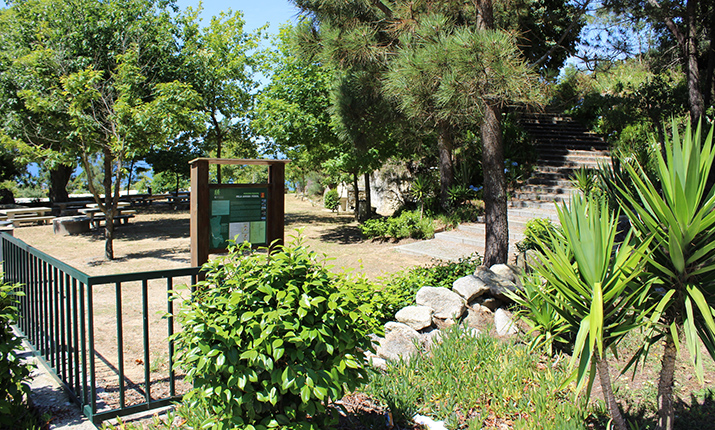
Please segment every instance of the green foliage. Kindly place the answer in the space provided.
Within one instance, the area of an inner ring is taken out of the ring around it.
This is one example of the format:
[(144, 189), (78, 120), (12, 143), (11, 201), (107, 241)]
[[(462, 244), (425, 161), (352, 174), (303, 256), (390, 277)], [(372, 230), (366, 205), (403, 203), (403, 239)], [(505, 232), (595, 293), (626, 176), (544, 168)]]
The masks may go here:
[(152, 193), (158, 193), (156, 194), (174, 192), (177, 188), (178, 183), (178, 190), (188, 190), (190, 186), (190, 183), (188, 179), (176, 176), (169, 172), (161, 172), (153, 176), (150, 183), (152, 188)]
[(448, 428), (492, 428), (496, 422), (512, 421), (515, 429), (586, 429), (586, 403), (583, 398), (573, 403), (569, 398), (569, 393), (558, 388), (558, 382), (566, 376), (563, 366), (535, 354), (523, 345), (510, 341), (499, 340), (485, 335), (474, 336), (473, 332), (456, 325), (447, 329), (439, 344), (435, 345), (429, 354), (420, 354), (410, 360), (392, 363), (384, 373), (374, 373), (364, 389), (366, 393), (379, 399), (391, 409), (396, 422), (408, 424), (416, 412), (440, 420), (445, 420)]
[(367, 238), (373, 239), (377, 238), (384, 239), (390, 238), (397, 239), (409, 238), (422, 239), (431, 238), (434, 234), (433, 220), (427, 218), (421, 217), (420, 213), (413, 211), (403, 211), (399, 216), (366, 220), (360, 227), (362, 234)]
[(315, 254), (297, 242), (289, 246), (280, 247), (270, 254), (251, 252), (249, 245), (231, 246), (227, 258), (206, 263), (206, 280), (197, 284), (195, 296), (185, 304), (178, 317), (184, 329), (175, 337), (179, 346), (178, 361), (196, 388), (185, 397), (192, 405), (204, 404), (213, 415), (206, 424), (211, 425), (218, 421), (221, 428), (323, 428), (332, 421), (326, 406), (357, 386), (363, 378), (363, 352), (369, 348), (358, 299), (346, 291), (337, 290), (335, 276), (319, 263)]
[(30, 388), (27, 382), (30, 374), (30, 366), (22, 360), (18, 353), (22, 348), (20, 338), (13, 333), (11, 326), (17, 322), (19, 298), (22, 294), (17, 285), (1, 283), (0, 288), (0, 428), (10, 428), (22, 421), (23, 416), (27, 414), (27, 406), (24, 401), (26, 395), (30, 394)]
[(516, 244), (517, 248), (521, 253), (530, 250), (542, 251), (545, 246), (551, 248), (552, 237), (562, 238), (563, 234), (560, 228), (552, 223), (548, 218), (535, 218), (527, 221), (524, 233), (524, 239)]
[[(656, 278), (659, 290), (649, 296), (650, 304), (657, 303), (659, 322), (650, 326), (654, 331), (650, 340), (640, 350), (637, 358), (646, 357), (651, 345), (663, 338), (669, 344), (677, 347), (682, 333), (698, 378), (703, 379), (702, 352), (696, 340), (701, 339), (711, 357), (715, 358), (715, 243), (715, 188), (709, 188), (708, 179), (713, 163), (713, 126), (704, 140), (699, 126), (693, 134), (689, 126), (681, 138), (674, 120), (672, 128), (673, 139), (666, 142), (664, 154), (657, 153), (657, 177), (660, 187), (653, 183), (641, 166), (626, 164), (628, 183), (618, 183), (622, 205), (630, 220), (639, 239), (644, 240), (650, 238), (649, 270)], [(635, 193), (631, 192), (629, 186), (635, 188)]]
[(529, 341), (530, 349), (535, 350), (544, 349), (551, 357), (558, 351), (569, 350), (575, 339), (575, 335), (564, 318), (558, 313), (556, 308), (546, 299), (548, 286), (543, 283), (542, 278), (537, 275), (528, 274), (521, 278), (523, 288), (512, 298), (520, 306), (514, 315), (530, 327), (528, 334), (532, 336)]
[(340, 204), (340, 200), (339, 195), (337, 189), (333, 188), (328, 191), (324, 196), (324, 206), (328, 209), (332, 211), (336, 211)]

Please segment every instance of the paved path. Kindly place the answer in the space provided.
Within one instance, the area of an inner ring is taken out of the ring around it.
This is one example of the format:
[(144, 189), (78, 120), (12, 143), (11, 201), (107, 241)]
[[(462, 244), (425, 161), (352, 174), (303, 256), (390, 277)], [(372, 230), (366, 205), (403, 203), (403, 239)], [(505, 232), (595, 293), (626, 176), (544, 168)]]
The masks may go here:
[(22, 353), (35, 367), (31, 374), (31, 379), (30, 383), (32, 391), (30, 397), (33, 404), (43, 413), (51, 414), (50, 429), (77, 430), (94, 430), (98, 429), (82, 413), (78, 405), (72, 402), (61, 386), (44, 363), (30, 351), (29, 345), (25, 344), (26, 352)]

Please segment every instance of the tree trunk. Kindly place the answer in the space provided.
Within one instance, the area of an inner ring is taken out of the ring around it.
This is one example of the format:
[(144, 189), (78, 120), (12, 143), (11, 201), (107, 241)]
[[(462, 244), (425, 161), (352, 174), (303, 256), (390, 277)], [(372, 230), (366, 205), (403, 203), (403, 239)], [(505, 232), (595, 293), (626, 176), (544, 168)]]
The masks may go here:
[(713, 94), (715, 90), (715, 82), (713, 82), (713, 76), (715, 73), (715, 9), (714, 7), (710, 21), (710, 33), (709, 37), (710, 41), (706, 56), (707, 60), (707, 69), (705, 75), (705, 80), (703, 88), (704, 95), (703, 102), (703, 106), (711, 106)]
[(113, 250), (113, 235), (114, 231), (113, 220), (112, 189), (112, 157), (111, 152), (107, 149), (104, 150), (104, 172), (105, 172), (103, 180), (104, 196), (104, 210), (103, 210), (105, 217), (105, 258), (112, 261), (114, 257)]
[(690, 107), (691, 120), (691, 124), (696, 125), (704, 115), (704, 109), (702, 91), (700, 87), (700, 78), (697, 54), (697, 25), (696, 20), (698, 0), (688, 0), (686, 8), (688, 30), (685, 51), (686, 59), (687, 83)]
[(484, 176), (485, 229), (486, 233), (484, 263), (488, 267), (497, 264), (505, 264), (508, 260), (508, 228), (504, 163), (501, 126), (500, 121), (501, 109), (496, 102), (486, 102), (485, 107), (485, 115), (481, 130), (482, 143), (483, 147), (482, 154), (482, 164)]
[(438, 145), (439, 156), (440, 184), (440, 205), (443, 211), (448, 212), (450, 208), (449, 205), (449, 189), (453, 183), (454, 175), (454, 169), (452, 157), (453, 144), (451, 127), (444, 122), (440, 122), (439, 126)]
[[(216, 157), (220, 159), (221, 157), (223, 137), (219, 121), (218, 121), (214, 112), (212, 112), (211, 117), (214, 127), (216, 135), (217, 149)], [(220, 163), (216, 165), (217, 171), (217, 183), (220, 184), (222, 183), (221, 167)]]
[(54, 168), (50, 169), (49, 199), (51, 203), (60, 202), (66, 202), (70, 199), (67, 190), (67, 185), (71, 177), (74, 167), (61, 164), (57, 164)]
[(594, 356), (602, 390), (609, 412), (616, 430), (627, 430), (627, 425), (625, 420), (620, 411), (613, 392), (610, 377), (608, 361), (604, 358), (599, 356), (597, 351)]
[(372, 209), (371, 198), (370, 177), (370, 173), (365, 173), (364, 176), (365, 185), (366, 203), (365, 219), (361, 220), (361, 223), (368, 219), (372, 218)]
[(675, 412), (673, 398), (673, 390), (675, 363), (677, 356), (677, 352), (672, 335), (669, 330), (665, 337), (665, 342), (661, 365), (661, 369), (659, 377), (657, 398), (658, 406), (658, 417), (657, 430), (672, 430), (674, 427), (674, 418)]
[(359, 222), (359, 213), (360, 205), (359, 196), (358, 177), (357, 173), (353, 173), (353, 184), (355, 199), (354, 219)]

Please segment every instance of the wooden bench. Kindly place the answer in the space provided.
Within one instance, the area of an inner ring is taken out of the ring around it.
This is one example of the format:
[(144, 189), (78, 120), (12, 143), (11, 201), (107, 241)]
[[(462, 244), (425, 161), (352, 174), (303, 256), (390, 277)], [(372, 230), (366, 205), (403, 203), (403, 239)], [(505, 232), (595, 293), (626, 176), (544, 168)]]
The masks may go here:
[[(134, 213), (125, 214), (124, 211), (121, 215), (117, 215), (113, 218), (115, 227), (124, 224), (128, 224), (129, 219), (135, 217)], [(106, 221), (103, 213), (95, 214), (91, 221), (93, 227), (97, 229), (100, 228), (100, 222)]]
[(54, 216), (34, 216), (30, 215), (26, 216), (22, 214), (21, 216), (17, 216), (8, 221), (12, 221), (13, 227), (18, 227), (22, 223), (36, 223), (45, 224), (46, 222), (55, 218)]

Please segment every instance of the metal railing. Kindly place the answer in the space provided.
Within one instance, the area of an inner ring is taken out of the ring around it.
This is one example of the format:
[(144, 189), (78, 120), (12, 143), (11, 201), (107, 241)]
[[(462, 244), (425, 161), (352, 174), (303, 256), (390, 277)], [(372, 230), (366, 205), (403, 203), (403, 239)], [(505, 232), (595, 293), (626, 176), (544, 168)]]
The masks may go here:
[(19, 328), (71, 395), (81, 406), (86, 416), (96, 423), (112, 418), (163, 407), (178, 399), (189, 388), (173, 368), (173, 345), (170, 337), (178, 327), (173, 317), (176, 300), (175, 290), (183, 291), (190, 297), (190, 286), (197, 283), (200, 267), (98, 276), (90, 276), (2, 232), (0, 236), (5, 283), (21, 284), (24, 295), (20, 300)]

